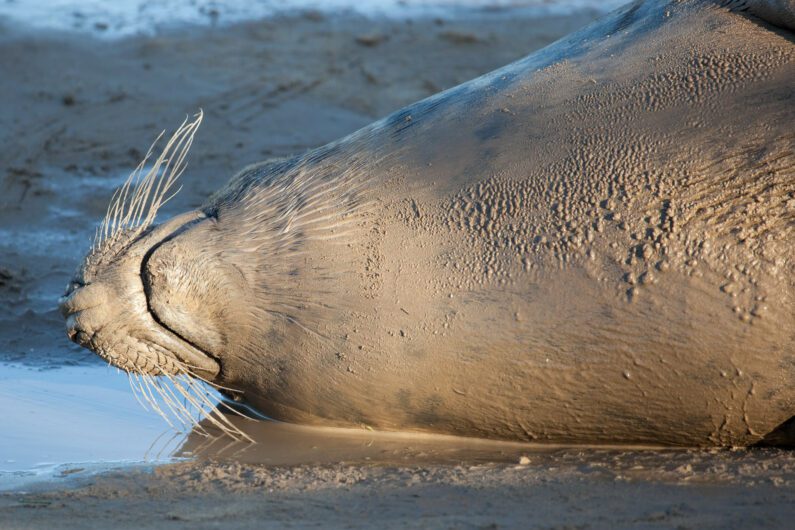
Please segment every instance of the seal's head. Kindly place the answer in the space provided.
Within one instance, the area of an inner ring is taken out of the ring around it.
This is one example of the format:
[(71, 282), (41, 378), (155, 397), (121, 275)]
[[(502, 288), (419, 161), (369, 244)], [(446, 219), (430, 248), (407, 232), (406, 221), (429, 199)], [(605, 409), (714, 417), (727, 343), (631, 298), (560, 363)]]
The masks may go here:
[(138, 167), (115, 193), (91, 248), (60, 301), (61, 311), (67, 321), (67, 333), (70, 339), (95, 352), (110, 363), (128, 372), (153, 375), (176, 375), (189, 370), (212, 378), (220, 369), (215, 361), (160, 325), (149, 309), (141, 275), (143, 264), (149, 252), (187, 223), (202, 214), (192, 213), (179, 216), (159, 226), (152, 226), (157, 210), (170, 198), (175, 182), (185, 168), (185, 158), (202, 118), (201, 112), (193, 122), (185, 121), (168, 142), (148, 171), (144, 171), (157, 140)]
[[(186, 120), (167, 143), (162, 152), (145, 172), (152, 150), (114, 196), (89, 252), (59, 301), (61, 312), (66, 319), (67, 333), (71, 340), (93, 351), (113, 365), (127, 372), (137, 384), (140, 395), (158, 412), (168, 420), (168, 416), (153, 396), (159, 394), (172, 416), (184, 425), (196, 425), (198, 420), (184, 403), (188, 403), (224, 431), (236, 437), (245, 436), (216, 411), (217, 399), (195, 380), (212, 382), (221, 370), (218, 361), (163, 325), (152, 310), (144, 278), (144, 270), (148, 257), (166, 241), (205, 217), (202, 213), (194, 211), (175, 217), (160, 225), (153, 224), (158, 209), (173, 195), (175, 182), (186, 167), (185, 158), (202, 118), (201, 113), (190, 123)], [(153, 376), (163, 376), (173, 384), (166, 387)]]
[(111, 364), (129, 372), (152, 375), (177, 375), (188, 372), (206, 379), (213, 379), (219, 371), (218, 363), (158, 322), (155, 315), (150, 310), (141, 275), (142, 267), (148, 253), (177, 230), (198, 216), (194, 212), (174, 218), (159, 226), (142, 230), (124, 230), (94, 248), (87, 256), (60, 301), (61, 312), (66, 319), (67, 333), (70, 339), (95, 352)]

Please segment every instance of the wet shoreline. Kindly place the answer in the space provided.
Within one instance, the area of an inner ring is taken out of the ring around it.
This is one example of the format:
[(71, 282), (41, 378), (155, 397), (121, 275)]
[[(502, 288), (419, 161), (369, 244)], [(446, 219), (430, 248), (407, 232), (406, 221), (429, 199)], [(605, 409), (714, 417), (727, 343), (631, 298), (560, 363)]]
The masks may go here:
[(602, 14), (622, 6), (623, 0), (428, 0), (367, 0), (356, 2), (348, 0), (293, 0), (286, 2), (263, 0), (256, 1), (228, 0), (224, 2), (187, 0), (159, 0), (154, 2), (139, 0), (119, 0), (111, 4), (89, 0), (61, 1), (54, 5), (28, 0), (9, 0), (4, 4), (0, 2), (0, 27), (4, 23), (10, 27), (26, 26), (30, 31), (51, 31), (88, 36), (104, 40), (157, 35), (165, 32), (212, 28), (223, 31), (230, 26), (268, 19), (304, 17), (318, 20), (339, 15), (398, 21), (417, 19), (506, 19), (518, 17), (523, 19), (571, 16), (589, 12), (595, 15)]

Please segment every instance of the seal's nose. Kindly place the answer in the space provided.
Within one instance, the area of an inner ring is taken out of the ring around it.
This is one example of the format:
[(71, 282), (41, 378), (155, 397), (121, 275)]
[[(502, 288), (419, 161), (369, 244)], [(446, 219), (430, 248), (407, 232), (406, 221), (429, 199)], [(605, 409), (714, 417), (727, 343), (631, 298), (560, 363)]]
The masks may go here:
[(71, 312), (67, 318), (66, 326), (67, 328), (67, 335), (70, 340), (84, 347), (90, 347), (91, 334), (87, 332), (77, 315)]
[(67, 287), (65, 295), (59, 298), (59, 309), (66, 321), (67, 334), (70, 340), (90, 349), (90, 342), (95, 333), (102, 328), (109, 318), (107, 311), (107, 288), (97, 283), (88, 283), (72, 282)]
[(59, 297), (58, 302), (58, 307), (61, 315), (65, 318), (72, 312), (72, 304), (70, 303), (74, 295), (75, 290), (69, 290), (67, 287), (67, 292), (63, 296)]
[(66, 318), (70, 312), (69, 309), (68, 303), (71, 298), (71, 294), (66, 294), (58, 298), (58, 305), (59, 311), (62, 317)]
[(58, 306), (61, 314), (65, 319), (70, 314), (82, 308), (78, 307), (75, 298), (78, 298), (78, 294), (85, 285), (81, 282), (73, 280), (66, 287), (65, 294), (58, 299)]

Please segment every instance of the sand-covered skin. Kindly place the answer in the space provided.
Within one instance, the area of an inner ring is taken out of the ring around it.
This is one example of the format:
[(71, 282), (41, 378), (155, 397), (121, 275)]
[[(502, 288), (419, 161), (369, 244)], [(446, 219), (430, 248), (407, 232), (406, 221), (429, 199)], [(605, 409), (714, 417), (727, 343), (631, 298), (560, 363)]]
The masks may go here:
[(749, 446), (786, 427), (795, 397), (792, 353), (795, 195), (792, 89), (795, 53), (788, 31), (707, 0), (676, 4), (650, 0), (625, 6), (596, 23), (510, 65), (406, 107), (342, 139), (297, 157), (249, 167), (195, 211), (172, 218), (141, 239), (109, 243), (91, 252), (62, 305), (72, 339), (124, 369), (148, 375), (186, 373), (211, 380), (272, 418), (292, 423), (434, 433), (529, 442), (701, 446)]

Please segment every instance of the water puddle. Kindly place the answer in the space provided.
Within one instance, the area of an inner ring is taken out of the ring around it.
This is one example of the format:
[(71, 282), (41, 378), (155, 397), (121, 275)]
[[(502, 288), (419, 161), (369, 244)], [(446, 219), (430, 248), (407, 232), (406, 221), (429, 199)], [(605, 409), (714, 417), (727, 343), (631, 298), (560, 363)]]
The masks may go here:
[(3, 412), (5, 428), (0, 439), (0, 489), (16, 488), (32, 482), (103, 469), (122, 464), (165, 462), (171, 460), (175, 447), (168, 447), (174, 436), (160, 418), (142, 409), (130, 391), (126, 375), (120, 374), (113, 368), (97, 365), (44, 369), (2, 364), (0, 368), (0, 408)]
[[(236, 442), (226, 437), (204, 437), (194, 433), (188, 436), (176, 454), (177, 456), (202, 460), (224, 461), (275, 466), (347, 464), (408, 465), (441, 465), (467, 463), (518, 462), (524, 454), (557, 450), (552, 446), (543, 447), (533, 444), (505, 442), (431, 434), (373, 431), (365, 429), (350, 429), (302, 426), (271, 421), (258, 421), (229, 415), (230, 420), (257, 443)], [(212, 426), (206, 425), (207, 430), (213, 432)]]

